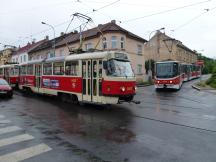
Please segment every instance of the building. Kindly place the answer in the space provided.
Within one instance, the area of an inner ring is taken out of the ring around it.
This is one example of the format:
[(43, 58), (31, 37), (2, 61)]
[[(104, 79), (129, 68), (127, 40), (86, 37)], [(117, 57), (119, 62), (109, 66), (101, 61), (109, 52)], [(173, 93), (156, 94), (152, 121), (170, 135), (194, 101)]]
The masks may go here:
[(44, 42), (46, 40), (42, 40), (38, 42), (36, 42), (28, 43), (26, 46), (19, 48), (15, 51), (12, 54), (11, 58), (11, 62), (15, 63), (24, 64), (22, 63), (27, 63), (29, 59), (28, 57), (28, 53), (31, 49), (32, 50)]
[[(84, 51), (88, 51), (93, 49), (100, 50), (123, 50), (129, 53), (129, 57), (131, 61), (132, 67), (137, 78), (137, 81), (143, 81), (145, 72), (144, 44), (146, 40), (120, 27), (114, 20), (105, 24), (99, 24), (97, 27), (81, 32), (81, 34), (76, 31), (66, 34), (62, 35), (55, 39), (55, 56), (62, 56), (71, 54), (75, 49), (81, 49)], [(29, 56), (32, 60), (42, 58), (46, 58), (50, 57), (50, 53), (52, 53), (53, 49), (53, 40), (49, 40), (51, 41), (47, 41), (34, 49), (34, 50), (29, 51)], [(82, 36), (82, 40), (80, 44), (80, 34)]]
[(181, 62), (188, 63), (193, 64), (191, 63), (196, 63), (198, 55), (197, 55), (196, 51), (192, 50), (186, 46), (180, 41), (170, 37), (166, 35), (166, 34), (159, 31), (157, 31), (157, 33), (148, 41), (150, 42), (145, 43), (144, 48), (145, 52), (144, 50), (146, 60), (147, 60), (151, 59), (155, 61), (169, 60), (176, 60)]
[(12, 47), (8, 48), (3, 49), (5, 50), (0, 51), (0, 65), (3, 65), (11, 61), (11, 58), (12, 54), (15, 50), (15, 48), (10, 48)]

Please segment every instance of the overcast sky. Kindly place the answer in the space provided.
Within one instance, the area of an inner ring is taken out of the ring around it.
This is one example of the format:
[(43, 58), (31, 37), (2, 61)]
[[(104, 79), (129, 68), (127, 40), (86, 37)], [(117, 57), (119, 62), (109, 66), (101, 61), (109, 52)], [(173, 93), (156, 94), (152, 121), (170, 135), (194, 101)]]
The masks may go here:
[[(155, 0), (74, 0), (0, 0), (0, 43), (14, 45), (21, 45), (22, 46), (33, 39), (40, 40), (44, 38), (47, 34), (53, 39), (53, 32), (48, 26), (40, 24), (43, 21), (54, 26), (56, 32), (56, 36), (60, 36), (60, 32), (65, 32), (71, 18), (71, 14), (78, 12), (84, 14), (88, 14), (93, 19), (94, 23), (90, 23), (87, 27), (90, 28), (94, 27), (98, 24), (103, 24), (115, 19), (118, 25), (148, 40), (150, 33), (155, 30), (165, 27), (165, 33), (170, 36), (181, 41), (185, 45), (191, 49), (196, 50), (204, 55), (215, 59), (216, 57), (216, 0), (162, 0), (164, 1)], [(69, 28), (68, 31), (72, 31), (82, 23), (79, 19), (74, 19)], [(2, 45), (0, 45), (0, 49), (4, 49)], [(93, 9), (97, 11), (93, 12), (92, 13)]]

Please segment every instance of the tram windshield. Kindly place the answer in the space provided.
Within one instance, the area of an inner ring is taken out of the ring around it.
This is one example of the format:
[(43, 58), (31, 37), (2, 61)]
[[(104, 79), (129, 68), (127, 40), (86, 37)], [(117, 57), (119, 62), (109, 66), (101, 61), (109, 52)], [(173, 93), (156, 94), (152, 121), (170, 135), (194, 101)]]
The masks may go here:
[(170, 62), (166, 63), (157, 63), (156, 66), (156, 77), (159, 78), (169, 78), (177, 76), (179, 73), (178, 63), (173, 62)]
[(121, 77), (134, 77), (134, 73), (133, 73), (131, 65), (129, 61), (127, 60), (116, 59), (112, 59), (108, 61), (107, 62), (107, 74), (108, 76)]

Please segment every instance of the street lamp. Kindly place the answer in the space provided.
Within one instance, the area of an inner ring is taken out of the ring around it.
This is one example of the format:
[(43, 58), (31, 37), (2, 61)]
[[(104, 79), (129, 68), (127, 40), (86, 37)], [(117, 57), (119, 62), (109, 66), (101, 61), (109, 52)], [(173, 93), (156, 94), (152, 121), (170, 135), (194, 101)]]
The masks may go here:
[(53, 26), (44, 22), (40, 22), (43, 24), (48, 26), (52, 28), (54, 35), (53, 46), (54, 52), (53, 50), (54, 56), (55, 58), (55, 30)]
[[(149, 57), (149, 81), (151, 81), (152, 78), (151, 78), (152, 76), (151, 76), (152, 75), (152, 70), (151, 70), (151, 59), (150, 58), (151, 56)], [(157, 30), (154, 30), (150, 32), (150, 34), (149, 34), (149, 47), (150, 47), (150, 38), (151, 38), (151, 34), (156, 31), (165, 30), (165, 27), (162, 27), (163, 28), (157, 29)], [(152, 55), (150, 54), (150, 55)]]

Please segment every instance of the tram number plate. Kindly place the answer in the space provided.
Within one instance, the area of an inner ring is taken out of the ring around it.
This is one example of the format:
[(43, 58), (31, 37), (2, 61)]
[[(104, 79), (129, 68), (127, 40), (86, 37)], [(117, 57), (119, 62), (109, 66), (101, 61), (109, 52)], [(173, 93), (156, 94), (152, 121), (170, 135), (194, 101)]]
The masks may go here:
[(129, 91), (132, 91), (134, 89), (131, 87), (127, 87), (128, 92)]

